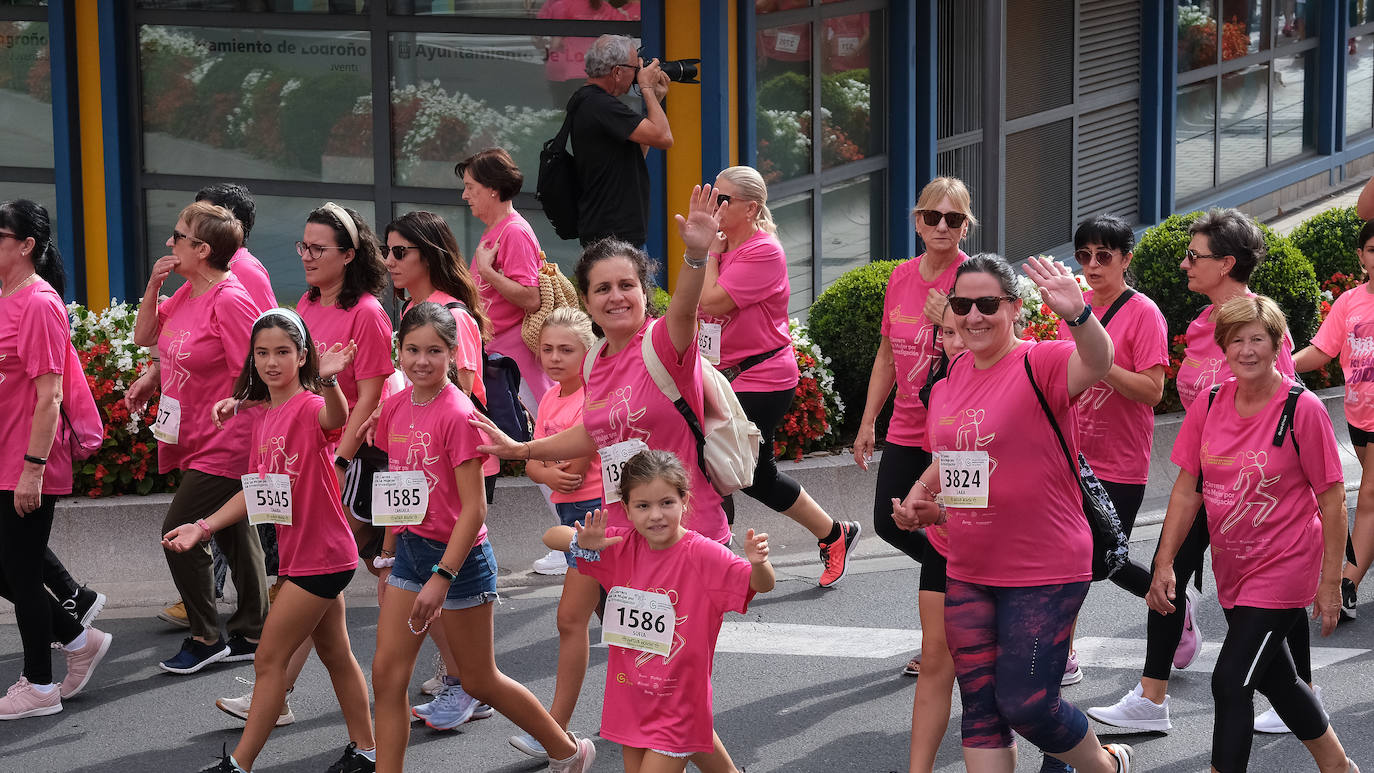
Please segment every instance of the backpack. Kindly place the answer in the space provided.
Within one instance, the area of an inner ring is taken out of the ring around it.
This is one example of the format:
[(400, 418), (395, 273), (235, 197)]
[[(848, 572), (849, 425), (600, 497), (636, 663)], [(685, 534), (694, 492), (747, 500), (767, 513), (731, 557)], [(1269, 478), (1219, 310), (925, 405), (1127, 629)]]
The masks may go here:
[[(504, 433), (517, 442), (528, 442), (533, 437), (531, 416), (519, 398), (521, 379), (518, 366), (514, 360), (503, 355), (488, 353), (483, 343), (482, 352), (482, 378), (486, 391), (486, 405), (472, 395), (472, 400), (476, 408), (491, 420)], [(448, 309), (460, 309), (470, 315), (468, 308), (459, 300), (444, 305)]]
[(104, 440), (104, 427), (102, 418), (75, 347), (69, 343), (62, 379), (62, 395), (61, 416), (71, 447), (73, 461), (85, 460), (93, 455), (102, 447)]
[(575, 94), (567, 106), (567, 113), (560, 129), (554, 138), (544, 143), (539, 159), (539, 169), (535, 196), (560, 239), (569, 240), (578, 238), (578, 212), (581, 189), (573, 156), (566, 147), (570, 134), (574, 112), (584, 99)]
[[(703, 377), (703, 404), (704, 422), (698, 419), (654, 349), (651, 336), (656, 320), (651, 322), (642, 339), (641, 350), (646, 368), (661, 392), (671, 401), (687, 423), (697, 441), (699, 466), (717, 492), (724, 497), (752, 485), (760, 451), (761, 432), (747, 417), (729, 382), (723, 374), (696, 352)], [(592, 368), (606, 342), (603, 337), (592, 349), (584, 362), (584, 381), (589, 379)]]

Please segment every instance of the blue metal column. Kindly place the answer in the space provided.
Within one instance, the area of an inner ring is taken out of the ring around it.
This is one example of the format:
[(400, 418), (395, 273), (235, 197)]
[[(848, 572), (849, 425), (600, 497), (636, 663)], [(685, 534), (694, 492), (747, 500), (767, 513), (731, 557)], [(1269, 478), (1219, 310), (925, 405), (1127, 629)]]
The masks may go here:
[[(660, 268), (654, 280), (659, 287), (668, 288), (668, 280), (665, 257), (666, 247), (666, 229), (668, 221), (666, 214), (666, 160), (663, 150), (651, 149), (647, 155), (646, 161), (650, 178), (650, 202), (648, 230), (645, 238), (648, 255), (659, 258)], [(641, 40), (644, 47), (651, 56), (662, 57), (665, 49), (664, 12), (662, 2), (641, 3)]]
[(1173, 213), (1175, 209), (1177, 95), (1178, 45), (1177, 14), (1173, 0), (1149, 0), (1149, 6), (1159, 6), (1157, 11), (1162, 21), (1162, 35), (1161, 58), (1159, 62), (1162, 92), (1159, 104), (1160, 111), (1159, 122), (1160, 174), (1158, 186), (1160, 207), (1159, 215), (1160, 219)]
[(1155, 223), (1162, 219), (1164, 169), (1163, 162), (1172, 139), (1164, 134), (1162, 121), (1165, 101), (1174, 98), (1164, 89), (1165, 75), (1167, 13), (1166, 4), (1158, 0), (1147, 0), (1142, 7), (1141, 71), (1140, 98), (1140, 220), (1144, 223)]
[(1344, 150), (1346, 90), (1345, 54), (1347, 45), (1348, 13), (1349, 5), (1342, 0), (1322, 0), (1318, 13), (1319, 41), (1316, 53), (1316, 73), (1308, 72), (1306, 84), (1309, 90), (1314, 82), (1318, 90), (1315, 104), (1309, 101), (1304, 108), (1316, 110), (1316, 151), (1324, 156)]
[(736, 65), (738, 72), (738, 103), (736, 107), (739, 117), (740, 142), (738, 164), (755, 166), (757, 162), (757, 124), (755, 104), (757, 97), (757, 82), (755, 69), (756, 57), (756, 38), (757, 26), (753, 4), (743, 1), (737, 3), (738, 55)]
[(128, 7), (122, 3), (100, 3), (98, 12), (100, 39), (101, 107), (103, 134), (110, 291), (113, 298), (135, 299), (141, 295), (140, 276), (136, 232), (139, 222), (137, 201), (136, 172), (133, 162), (137, 145), (133, 130), (136, 125), (131, 96), (135, 91), (136, 64), (132, 56), (137, 47), (132, 40)]
[(75, 30), (72, 16), (74, 0), (51, 0), (48, 8), (49, 46), (54, 152), (54, 176), (56, 196), (54, 217), (57, 223), (57, 246), (61, 254), (67, 281), (65, 301), (78, 301), (86, 305), (84, 262), (78, 272), (77, 255), (82, 252), (80, 151), (77, 117), (79, 113), (76, 85)]
[(720, 171), (731, 166), (730, 147), (730, 102), (729, 83), (731, 67), (728, 2), (701, 2), (700, 11), (700, 57), (705, 66), (701, 69), (701, 179), (705, 181), (713, 180)]
[(916, 239), (909, 213), (922, 186), (936, 175), (936, 95), (938, 87), (938, 0), (919, 0), (915, 2), (896, 2), (888, 5), (889, 95), (889, 195), (888, 199), (889, 257), (897, 258), (915, 255)]

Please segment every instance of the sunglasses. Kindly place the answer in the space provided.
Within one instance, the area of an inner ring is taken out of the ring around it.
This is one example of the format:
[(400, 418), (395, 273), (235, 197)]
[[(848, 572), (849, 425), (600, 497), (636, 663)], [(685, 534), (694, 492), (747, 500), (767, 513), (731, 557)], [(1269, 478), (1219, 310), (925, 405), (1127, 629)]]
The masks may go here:
[(1184, 255), (1184, 261), (1191, 263), (1195, 263), (1199, 260), (1205, 259), (1218, 260), (1224, 259), (1226, 255), (1208, 254), (1203, 254), (1191, 249), (1186, 249)]
[(960, 212), (942, 212), (938, 210), (918, 210), (914, 213), (923, 220), (926, 226), (933, 227), (937, 227), (942, 217), (950, 229), (959, 229), (965, 222), (968, 216)]
[(719, 207), (724, 204), (728, 203), (732, 200), (732, 196), (728, 194), (716, 194), (716, 206)]
[(174, 229), (172, 233), (172, 240), (174, 245), (183, 239), (189, 239), (193, 245), (203, 243), (202, 240), (197, 239), (187, 234), (182, 233), (178, 230)]
[(1003, 301), (1014, 302), (1017, 298), (1010, 296), (988, 296), (976, 298), (969, 298), (951, 295), (948, 299), (951, 308), (957, 316), (966, 316), (976, 304), (981, 315), (991, 315), (996, 313)]
[(1095, 252), (1085, 249), (1080, 249), (1074, 252), (1074, 257), (1080, 265), (1085, 267), (1091, 264), (1094, 260), (1097, 264), (1105, 267), (1111, 264), (1115, 257), (1113, 253), (1104, 249)]
[(386, 251), (391, 255), (394, 260), (399, 261), (404, 260), (406, 252), (410, 250), (419, 250), (419, 246), (410, 246), (394, 245), (386, 248)]

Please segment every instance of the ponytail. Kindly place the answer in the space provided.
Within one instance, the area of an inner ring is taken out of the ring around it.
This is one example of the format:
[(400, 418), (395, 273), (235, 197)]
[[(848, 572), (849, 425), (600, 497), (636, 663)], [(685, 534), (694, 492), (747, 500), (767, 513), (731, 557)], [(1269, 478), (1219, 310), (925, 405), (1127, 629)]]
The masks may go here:
[(36, 273), (60, 295), (65, 295), (65, 272), (60, 254), (52, 239), (51, 225), (47, 210), (35, 202), (24, 198), (0, 203), (0, 228), (8, 228), (21, 240), (32, 238), (36, 244), (30, 256)]

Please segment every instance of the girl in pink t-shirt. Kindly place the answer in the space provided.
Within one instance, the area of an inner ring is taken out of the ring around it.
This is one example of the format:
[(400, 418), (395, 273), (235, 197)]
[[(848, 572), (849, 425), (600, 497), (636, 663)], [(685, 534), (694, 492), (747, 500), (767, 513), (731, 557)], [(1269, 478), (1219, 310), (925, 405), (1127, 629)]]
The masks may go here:
[(1285, 331), (1284, 316), (1272, 299), (1240, 296), (1222, 305), (1216, 315), (1215, 343), (1224, 349), (1234, 379), (1224, 382), (1210, 398), (1195, 400), (1187, 413), (1170, 457), (1180, 467), (1161, 532), (1147, 604), (1159, 614), (1174, 613), (1178, 590), (1173, 560), (1192, 528), (1200, 506), (1204, 506), (1219, 600), (1229, 625), (1211, 678), (1215, 705), (1211, 758), (1212, 770), (1246, 770), (1254, 731), (1253, 696), (1257, 689), (1269, 699), (1283, 725), (1304, 743), (1323, 769), (1333, 769), (1340, 760), (1353, 769), (1312, 688), (1310, 673), (1300, 674), (1288, 641), (1294, 628), (1307, 629), (1305, 608), (1309, 603), (1325, 637), (1336, 629), (1341, 604), (1340, 583), (1347, 524), (1341, 462), (1328, 415), (1322, 403), (1275, 367)]
[[(1342, 583), (1342, 619), (1355, 619), (1357, 590), (1374, 560), (1374, 454), (1368, 453), (1368, 446), (1374, 434), (1374, 283), (1366, 282), (1341, 294), (1335, 301), (1310, 345), (1294, 355), (1295, 369), (1301, 373), (1318, 370), (1339, 355), (1345, 383), (1344, 407), (1349, 435), (1362, 469), (1351, 542), (1356, 560), (1345, 565)], [(1367, 222), (1360, 230), (1357, 241), (1357, 256), (1367, 275), (1374, 271), (1374, 222)]]
[[(469, 424), (476, 412), (469, 398), (450, 383), (456, 371), (457, 326), (451, 313), (435, 303), (418, 303), (402, 317), (399, 333), (401, 366), (412, 386), (386, 400), (377, 427), (378, 442), (390, 457), (393, 496), (383, 498), (399, 503), (397, 511), (386, 516), (394, 525), (385, 542), (382, 560), (384, 584), (373, 668), (373, 684), (377, 707), (378, 769), (402, 771), (412, 715), (407, 703), (407, 690), (424, 634), (433, 625), (446, 631), (439, 643), (456, 667), (445, 679), (444, 692), (432, 703), (416, 709), (418, 716), (437, 729), (450, 729), (470, 719), (479, 701), (494, 708), (530, 734), (547, 750), (556, 770), (584, 771), (596, 756), (591, 741), (567, 734), (528, 690), (499, 672), (494, 658), (493, 625), (497, 564), (485, 531), (486, 506), (481, 469), (480, 434)], [(383, 517), (374, 504), (374, 521)]]
[(630, 458), (622, 468), (621, 491), (632, 528), (608, 527), (608, 515), (599, 509), (583, 523), (551, 528), (544, 538), (550, 548), (573, 551), (584, 571), (608, 590), (602, 637), (610, 646), (600, 736), (622, 745), (626, 773), (684, 771), (690, 758), (702, 770), (728, 770), (734, 767), (712, 724), (711, 677), (715, 646), (725, 612), (745, 613), (754, 594), (771, 591), (776, 581), (769, 559), (768, 535), (748, 530), (744, 540), (745, 560), (682, 525), (690, 481), (681, 461), (670, 452), (645, 450)]
[(351, 738), (342, 761), (361, 755), (371, 761), (375, 756), (366, 680), (350, 648), (342, 593), (352, 578), (357, 564), (356, 548), (343, 510), (331, 461), (332, 449), (348, 416), (347, 403), (335, 377), (353, 361), (357, 345), (338, 343), (319, 353), (301, 318), (289, 309), (271, 309), (253, 323), (249, 356), (234, 386), (233, 397), (217, 402), (212, 414), (217, 427), (239, 414), (240, 403), (268, 402), (244, 412), (251, 425), (250, 469), (243, 477), (241, 491), (208, 517), (175, 527), (163, 536), (164, 549), (180, 553), (193, 550), (217, 531), (244, 520), (277, 524), (281, 574), (287, 580), (272, 603), (254, 661), (255, 695), (240, 742), (216, 770), (249, 772), (275, 725), (287, 692), (287, 665), (291, 656), (308, 638), (316, 642), (332, 682)]

